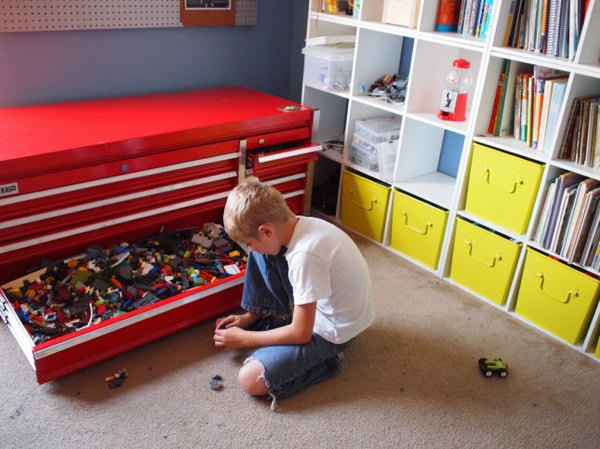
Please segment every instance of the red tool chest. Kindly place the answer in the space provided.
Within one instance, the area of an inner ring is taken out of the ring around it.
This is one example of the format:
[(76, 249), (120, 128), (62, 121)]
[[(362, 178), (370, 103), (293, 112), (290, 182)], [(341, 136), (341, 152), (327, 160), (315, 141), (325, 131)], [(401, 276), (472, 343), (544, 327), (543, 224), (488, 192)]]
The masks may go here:
[[(13, 281), (39, 265), (41, 258), (60, 260), (82, 252), (90, 244), (105, 245), (152, 236), (159, 230), (172, 230), (201, 225), (206, 222), (222, 223), (222, 212), (228, 192), (246, 176), (251, 173), (282, 191), (294, 213), (303, 213), (309, 200), (311, 164), (321, 146), (311, 143), (313, 110), (284, 99), (240, 87), (230, 87), (6, 109), (0, 110), (0, 286)], [(36, 344), (0, 288), (0, 314), (35, 370), (38, 382), (43, 383), (235, 308), (240, 304), (243, 273), (183, 293), (80, 330)]]

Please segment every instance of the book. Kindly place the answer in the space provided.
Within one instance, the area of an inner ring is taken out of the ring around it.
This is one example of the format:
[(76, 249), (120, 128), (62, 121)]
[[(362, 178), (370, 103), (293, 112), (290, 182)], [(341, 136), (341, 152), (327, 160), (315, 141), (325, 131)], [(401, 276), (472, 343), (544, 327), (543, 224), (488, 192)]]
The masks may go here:
[(558, 127), (558, 119), (566, 90), (567, 84), (567, 79), (553, 80), (552, 94), (548, 113), (548, 117), (544, 139), (546, 144), (552, 144), (555, 135)]
[(550, 211), (552, 207), (555, 197), (557, 181), (555, 180), (551, 182), (546, 193), (541, 211), (540, 217), (537, 226), (535, 233), (535, 236), (533, 240), (541, 244), (543, 242), (545, 233), (547, 232), (550, 215)]
[(534, 87), (534, 77), (530, 76), (527, 80), (528, 81), (527, 90), (527, 109), (526, 113), (527, 127), (526, 138), (527, 146), (531, 148), (533, 144), (533, 125), (534, 103), (535, 94)]
[(533, 112), (532, 137), (532, 148), (537, 149), (538, 147), (539, 131), (541, 118), (542, 106), (543, 99), (544, 95), (544, 79), (540, 78), (536, 78), (534, 81), (535, 83), (534, 106)]
[(594, 157), (593, 168), (598, 169), (600, 168), (600, 105), (597, 110), (596, 119), (596, 130), (594, 150)]
[(568, 231), (563, 253), (571, 264), (574, 260), (577, 248), (580, 240), (585, 239), (586, 217), (589, 211), (589, 207), (595, 207), (591, 204), (594, 197), (589, 194), (595, 189), (600, 193), (600, 189), (596, 189), (600, 185), (600, 181), (589, 178), (579, 183), (577, 190), (573, 212), (574, 217)]
[(383, 7), (382, 22), (414, 28), (417, 24), (418, 15), (420, 7), (420, 0), (384, 0)]
[(600, 97), (590, 100), (589, 114), (587, 128), (588, 126), (588, 131), (586, 139), (585, 158), (585, 166), (589, 167), (593, 167), (594, 156), (595, 148), (595, 143), (597, 130), (596, 129), (597, 121), (598, 109), (600, 102)]
[(507, 64), (511, 64), (509, 60), (504, 60), (503, 66), (499, 75), (498, 82), (496, 88), (493, 104), (487, 131), (489, 134), (496, 135), (495, 132), (501, 95), (502, 89), (506, 75), (506, 70)]
[(522, 87), (522, 77), (519, 73), (516, 78), (515, 86), (514, 99), (515, 108), (514, 106), (513, 131), (513, 135), (515, 139), (520, 140), (521, 138), (520, 132), (521, 126), (521, 109)]
[(513, 126), (515, 103), (515, 94), (517, 73), (519, 69), (519, 62), (514, 61), (510, 64), (506, 83), (506, 87), (504, 97), (503, 109), (499, 123), (499, 129), (498, 136), (509, 136), (513, 130)]
[(598, 208), (595, 213), (590, 229), (588, 240), (584, 248), (580, 263), (584, 266), (591, 266), (594, 257), (597, 250), (600, 239), (600, 208)]
[(562, 6), (562, 0), (549, 0), (547, 33), (546, 54), (550, 56), (558, 56), (558, 48), (559, 26), (560, 10)]
[(561, 8), (559, 13), (558, 48), (558, 56), (564, 58), (568, 58), (568, 43), (569, 7), (569, 0), (562, 0)]
[[(555, 126), (554, 124), (550, 125), (550, 115), (555, 83), (566, 82), (568, 78), (564, 77), (556, 78), (545, 79), (544, 86), (544, 94), (542, 106), (542, 110), (540, 120), (540, 124), (538, 144), (538, 149), (545, 151), (547, 141), (551, 144), (551, 140), (547, 140), (547, 137), (553, 135), (551, 126)], [(558, 106), (555, 106), (556, 110), (560, 110), (560, 106), (562, 103), (562, 96), (559, 91), (556, 98), (558, 101), (558, 95), (560, 95), (560, 99), (558, 102)], [(558, 113), (553, 110), (554, 115)], [(555, 120), (554, 116), (551, 120)]]
[(530, 73), (523, 73), (522, 76), (521, 97), (520, 116), (520, 140), (526, 142), (527, 142), (528, 138), (529, 124), (528, 120), (529, 114), (529, 81), (533, 75)]
[(550, 249), (553, 252), (560, 254), (562, 249), (566, 232), (571, 215), (575, 197), (575, 193), (577, 188), (576, 184), (565, 188), (561, 199), (560, 208), (551, 242)]
[(572, 172), (566, 172), (557, 177), (557, 183), (555, 199), (552, 205), (552, 208), (550, 212), (550, 217), (549, 226), (544, 238), (542, 245), (545, 249), (549, 249), (553, 240), (560, 210), (562, 206), (562, 200), (565, 189), (570, 187), (584, 179), (584, 177)]

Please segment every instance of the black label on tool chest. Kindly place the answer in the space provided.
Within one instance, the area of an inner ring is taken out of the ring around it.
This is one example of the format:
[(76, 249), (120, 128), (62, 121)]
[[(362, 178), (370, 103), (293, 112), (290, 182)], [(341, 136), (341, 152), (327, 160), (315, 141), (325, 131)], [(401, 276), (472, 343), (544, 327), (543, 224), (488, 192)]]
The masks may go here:
[(18, 193), (18, 185), (17, 183), (14, 183), (10, 184), (0, 185), (0, 196), (4, 196)]

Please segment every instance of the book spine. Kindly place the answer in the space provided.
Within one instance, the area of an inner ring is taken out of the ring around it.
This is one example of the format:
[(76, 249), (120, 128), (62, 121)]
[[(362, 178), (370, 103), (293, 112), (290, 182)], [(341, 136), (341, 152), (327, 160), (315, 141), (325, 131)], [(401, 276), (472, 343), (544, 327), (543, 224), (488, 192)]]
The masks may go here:
[(461, 0), (440, 0), (436, 26), (436, 31), (441, 32), (455, 32), (457, 29)]
[(534, 79), (535, 87), (535, 96), (533, 114), (533, 127), (532, 146), (534, 149), (538, 149), (539, 134), (541, 117), (542, 109), (542, 105), (544, 94), (544, 79)]

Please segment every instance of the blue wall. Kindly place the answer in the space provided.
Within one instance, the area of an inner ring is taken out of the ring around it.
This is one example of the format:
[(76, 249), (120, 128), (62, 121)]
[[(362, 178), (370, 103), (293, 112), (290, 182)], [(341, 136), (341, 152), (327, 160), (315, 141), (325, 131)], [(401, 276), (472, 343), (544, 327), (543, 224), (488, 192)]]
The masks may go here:
[(227, 85), (241, 85), (299, 101), (299, 76), (289, 68), (301, 71), (301, 49), (303, 42), (297, 37), (305, 35), (307, 0), (293, 1), (301, 4), (292, 6), (289, 1), (273, 0), (259, 0), (257, 26), (65, 31), (18, 33), (0, 33), (0, 107), (10, 107), (66, 101)]

